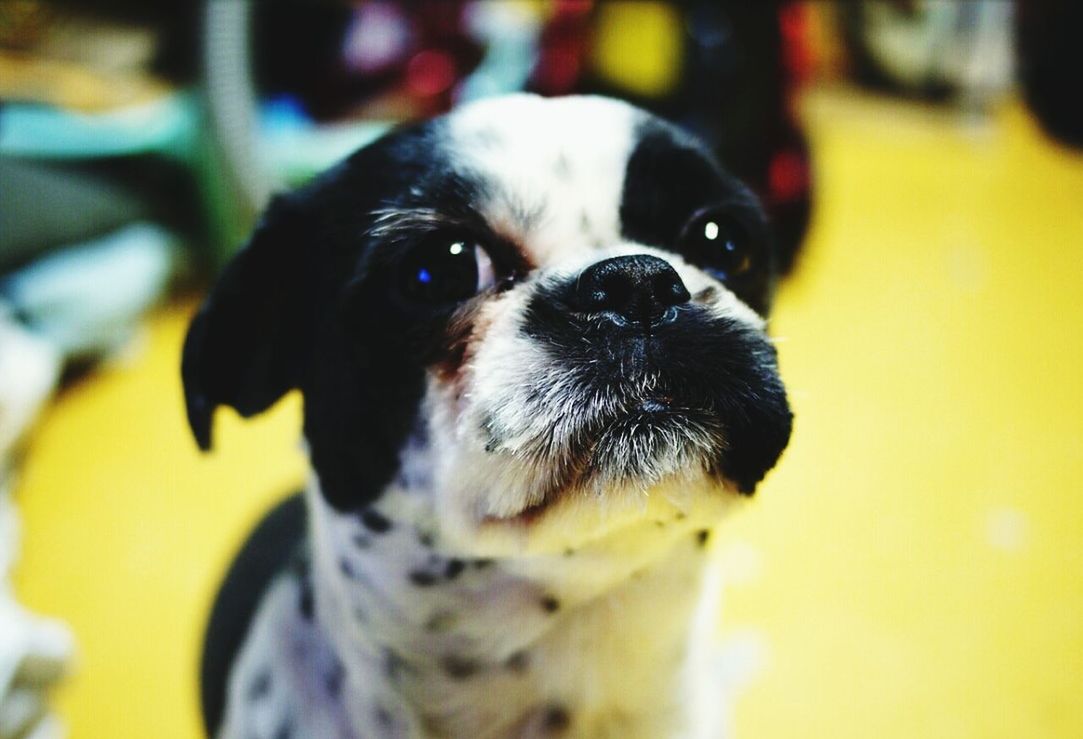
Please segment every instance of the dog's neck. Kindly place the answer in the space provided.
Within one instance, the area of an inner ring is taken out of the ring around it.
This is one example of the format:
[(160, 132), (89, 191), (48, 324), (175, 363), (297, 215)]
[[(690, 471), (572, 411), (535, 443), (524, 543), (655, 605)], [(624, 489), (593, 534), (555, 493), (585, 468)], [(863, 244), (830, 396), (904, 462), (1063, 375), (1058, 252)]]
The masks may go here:
[(388, 491), (376, 506), (355, 514), (340, 514), (328, 507), (316, 489), (308, 492), (312, 531), (311, 563), (318, 621), (343, 662), (354, 720), (360, 735), (388, 735), (387, 725), (401, 725), (403, 737), (522, 737), (566, 735), (600, 737), (664, 737), (681, 724), (687, 686), (683, 678), (697, 608), (710, 612), (700, 601), (709, 533), (703, 521), (676, 511), (668, 521), (651, 517), (580, 549), (527, 557), (470, 559), (446, 548), (431, 508), (406, 491)]

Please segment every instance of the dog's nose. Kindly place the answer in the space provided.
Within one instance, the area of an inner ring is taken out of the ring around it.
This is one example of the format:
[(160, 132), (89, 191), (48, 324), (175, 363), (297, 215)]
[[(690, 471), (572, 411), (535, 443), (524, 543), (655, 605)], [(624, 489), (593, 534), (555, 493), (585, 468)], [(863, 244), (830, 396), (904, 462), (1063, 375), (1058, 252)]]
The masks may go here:
[(669, 309), (690, 300), (690, 295), (677, 272), (664, 260), (653, 256), (640, 254), (610, 258), (593, 264), (580, 274), (576, 287), (576, 300), (580, 310), (593, 313), (607, 313), (618, 318), (618, 322), (636, 322), (646, 327), (672, 319), (676, 312)]

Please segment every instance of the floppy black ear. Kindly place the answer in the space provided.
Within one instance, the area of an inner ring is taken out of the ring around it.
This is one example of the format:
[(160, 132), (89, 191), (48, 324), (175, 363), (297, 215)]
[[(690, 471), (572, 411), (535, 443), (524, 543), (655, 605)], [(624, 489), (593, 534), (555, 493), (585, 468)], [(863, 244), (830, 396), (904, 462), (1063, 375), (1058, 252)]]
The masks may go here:
[(183, 349), (182, 374), (189, 423), (199, 446), (204, 450), (211, 448), (213, 415), (219, 405), (229, 405), (245, 418), (265, 410), (291, 389), (299, 387), (309, 354), (314, 311), (314, 239), (298, 207), (284, 197), (275, 200), (246, 246), (230, 261), (190, 325)]

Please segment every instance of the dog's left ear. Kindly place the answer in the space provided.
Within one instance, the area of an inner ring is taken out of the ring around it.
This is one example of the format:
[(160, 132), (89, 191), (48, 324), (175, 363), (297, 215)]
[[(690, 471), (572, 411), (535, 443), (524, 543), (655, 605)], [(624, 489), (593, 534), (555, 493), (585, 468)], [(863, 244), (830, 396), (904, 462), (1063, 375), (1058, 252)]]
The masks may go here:
[(230, 261), (190, 325), (183, 349), (182, 374), (189, 423), (200, 449), (211, 448), (213, 415), (218, 405), (229, 405), (245, 418), (265, 410), (290, 390), (300, 386), (309, 354), (314, 315), (315, 255), (308, 253), (317, 247), (307, 220), (298, 206), (283, 196), (273, 202), (246, 246)]

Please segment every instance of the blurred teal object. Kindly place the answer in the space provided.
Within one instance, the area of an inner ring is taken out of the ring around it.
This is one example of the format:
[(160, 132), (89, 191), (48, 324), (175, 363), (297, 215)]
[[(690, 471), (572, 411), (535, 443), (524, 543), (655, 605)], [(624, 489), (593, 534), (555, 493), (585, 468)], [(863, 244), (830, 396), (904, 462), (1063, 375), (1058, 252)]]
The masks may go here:
[(55, 252), (0, 280), (0, 298), (9, 304), (20, 321), (37, 334), (49, 340), (68, 358), (85, 358), (103, 355), (118, 348), (131, 334), (143, 313), (163, 297), (178, 263), (180, 242), (173, 234), (151, 223), (141, 222), (126, 226), (104, 237)]
[(541, 27), (537, 15), (527, 8), (513, 3), (476, 3), (471, 8), (469, 23), (471, 30), (483, 44), (485, 53), (477, 68), (462, 82), (456, 100), (459, 104), (482, 98), (524, 90), (534, 69)]
[(0, 108), (0, 154), (25, 157), (60, 159), (80, 159), (153, 153), (180, 160), (191, 160), (196, 146), (199, 112), (191, 94), (177, 94), (140, 105), (103, 113), (86, 114), (49, 106), (25, 104), (7, 104)]

